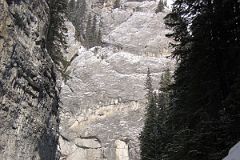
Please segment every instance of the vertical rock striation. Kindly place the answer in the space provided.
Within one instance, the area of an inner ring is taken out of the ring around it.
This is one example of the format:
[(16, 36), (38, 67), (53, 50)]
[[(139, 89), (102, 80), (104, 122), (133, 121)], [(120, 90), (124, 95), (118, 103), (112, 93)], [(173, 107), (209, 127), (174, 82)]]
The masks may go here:
[(52, 160), (56, 159), (58, 135), (58, 125), (59, 121), (58, 114), (58, 92), (56, 80), (56, 74), (54, 65), (45, 47), (45, 42), (49, 18), (49, 8), (46, 0), (0, 0), (0, 117), (1, 121), (0, 126), (0, 160)]

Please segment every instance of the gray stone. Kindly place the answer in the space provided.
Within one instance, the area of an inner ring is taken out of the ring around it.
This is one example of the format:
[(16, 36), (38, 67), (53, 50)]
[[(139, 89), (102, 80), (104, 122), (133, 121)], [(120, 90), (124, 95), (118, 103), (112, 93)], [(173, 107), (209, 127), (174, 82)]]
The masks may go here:
[[(145, 105), (146, 103), (144, 85), (148, 66), (152, 70), (153, 86), (157, 88), (162, 73), (168, 68), (174, 71), (174, 61), (166, 57), (171, 51), (168, 47), (170, 40), (165, 37), (166, 33), (171, 32), (163, 25), (163, 18), (167, 13), (154, 14), (157, 3), (154, 1), (133, 2), (121, 1), (121, 7), (117, 9), (112, 9), (110, 0), (100, 9), (94, 9), (100, 16), (103, 21), (104, 47), (97, 46), (88, 50), (79, 45), (78, 55), (71, 63), (68, 69), (71, 78), (67, 82), (62, 84), (61, 97), (62, 104), (60, 118), (61, 116), (60, 134), (68, 140), (59, 144), (64, 148), (65, 144), (81, 147), (69, 153), (64, 154), (64, 158), (69, 159), (74, 159), (88, 160), (89, 151), (94, 151), (93, 155), (101, 160), (105, 159), (110, 160), (140, 160), (139, 143), (139, 135), (143, 125)], [(69, 38), (74, 35), (69, 34)]]
[[(36, 35), (45, 40), (49, 17), (49, 8), (46, 0), (16, 1), (20, 4), (10, 4), (11, 1), (6, 2), (6, 0), (0, 0), (0, 87), (0, 117), (1, 121), (0, 126), (0, 159), (3, 160), (52, 160), (56, 159), (58, 134), (58, 95), (58, 90), (55, 78), (56, 73), (53, 62), (45, 49), (36, 44)], [(22, 17), (17, 20), (16, 15)], [(38, 75), (38, 79), (34, 78)]]
[(120, 140), (116, 140), (115, 142), (116, 148), (116, 160), (129, 160), (129, 153), (128, 144), (127, 146), (126, 142)]

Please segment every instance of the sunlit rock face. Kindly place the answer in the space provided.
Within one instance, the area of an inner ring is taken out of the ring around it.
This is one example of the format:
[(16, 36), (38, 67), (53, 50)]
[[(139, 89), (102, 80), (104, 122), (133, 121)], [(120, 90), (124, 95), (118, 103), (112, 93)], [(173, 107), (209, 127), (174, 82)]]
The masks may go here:
[(116, 148), (116, 160), (129, 160), (129, 153), (128, 148), (129, 150), (128, 144), (125, 142), (120, 140), (116, 140), (115, 142)]
[(77, 159), (90, 160), (99, 160), (103, 158), (102, 155), (101, 144), (98, 139), (93, 137), (83, 138), (77, 138), (73, 141), (66, 141), (66, 138), (65, 140), (61, 137), (60, 136), (59, 143), (60, 141), (61, 155), (62, 153), (61, 159), (66, 159), (73, 160)]
[(123, 48), (124, 50), (125, 51), (139, 55), (153, 56), (154, 57), (160, 56), (169, 53), (168, 45), (170, 41), (165, 36), (165, 34), (169, 31), (165, 29), (165, 26), (162, 19), (166, 15), (163, 13), (156, 14), (151, 12), (150, 13), (140, 12), (134, 12), (132, 15), (126, 22), (121, 24), (113, 30), (110, 34), (105, 37), (104, 38), (104, 39), (107, 43), (114, 44), (120, 48)]
[(53, 160), (57, 158), (58, 126), (59, 119), (58, 116), (58, 92), (56, 80), (56, 74), (54, 65), (45, 47), (44, 48), (49, 20), (49, 8), (46, 0), (36, 0), (26, 1), (0, 0), (0, 121), (0, 160)]
[(108, 44), (113, 44), (117, 47), (126, 51), (129, 52), (140, 55), (152, 56), (157, 57), (155, 56), (160, 56), (165, 54), (169, 54), (170, 50), (169, 51), (168, 45), (170, 41), (169, 39), (165, 37), (165, 34), (169, 32), (164, 24), (163, 18), (167, 14), (161, 12), (155, 15), (156, 4), (158, 4), (154, 1), (144, 1), (142, 2), (127, 2), (123, 4), (123, 9), (119, 8), (114, 10), (109, 13), (106, 13), (102, 15), (105, 35), (102, 39)]
[(67, 42), (66, 47), (66, 49), (67, 47), (66, 52), (62, 52), (64, 53), (64, 57), (65, 57), (67, 61), (72, 61), (70, 60), (78, 54), (79, 47), (81, 44), (80, 42), (75, 39), (75, 28), (71, 22), (67, 21), (65, 21), (65, 25), (67, 29), (66, 35), (68, 35), (64, 38), (66, 38), (66, 42)]
[[(151, 69), (154, 87), (158, 87), (159, 81), (162, 73), (168, 68), (174, 71), (174, 61), (166, 57), (171, 53), (168, 45), (170, 41), (164, 35), (170, 31), (163, 25), (163, 18), (168, 12), (155, 14), (155, 9), (158, 3), (154, 1), (131, 2), (127, 1), (121, 1), (121, 8), (112, 9), (112, 1), (106, 1), (106, 4), (95, 10), (102, 17), (103, 25), (103, 39), (104, 45), (101, 47), (97, 46), (88, 50), (81, 46), (78, 47), (77, 54), (68, 69), (70, 79), (62, 84), (61, 97), (61, 114), (60, 135), (61, 133), (60, 146), (63, 160), (95, 160), (139, 160), (139, 135), (143, 125), (145, 105), (146, 102), (144, 85), (146, 77), (147, 67)], [(69, 33), (70, 40), (72, 35)], [(90, 1), (92, 3), (98, 1)]]

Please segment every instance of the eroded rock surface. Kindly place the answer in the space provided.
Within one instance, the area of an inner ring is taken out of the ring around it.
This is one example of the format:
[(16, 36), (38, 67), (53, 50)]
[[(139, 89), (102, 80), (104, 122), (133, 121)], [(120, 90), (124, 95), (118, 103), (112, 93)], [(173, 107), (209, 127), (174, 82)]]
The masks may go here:
[(120, 140), (116, 140), (115, 142), (116, 148), (116, 160), (129, 160), (129, 153), (128, 148), (129, 150), (128, 144), (125, 142)]
[[(166, 56), (171, 52), (167, 44), (171, 41), (164, 36), (169, 30), (164, 27), (163, 18), (166, 14), (167, 10), (163, 13), (155, 14), (155, 9), (158, 3), (154, 1), (132, 2), (122, 1), (120, 8), (113, 9), (110, 2), (95, 10), (100, 15), (103, 22), (103, 34), (104, 47), (95, 47), (88, 50), (79, 45), (78, 56), (74, 58), (68, 70), (70, 78), (67, 82), (62, 84), (61, 100), (62, 104), (61, 111), (61, 118), (60, 133), (62, 137), (60, 143), (62, 150), (62, 159), (71, 160), (91, 160), (95, 159), (100, 160), (139, 160), (139, 142), (138, 138), (143, 124), (145, 104), (145, 94), (144, 85), (146, 77), (147, 67), (151, 69), (153, 80), (153, 85), (157, 87), (162, 73), (168, 68), (174, 70), (174, 62)], [(95, 0), (90, 2), (94, 4)], [(79, 146), (77, 142), (81, 142)]]
[(0, 160), (53, 160), (57, 157), (56, 154), (58, 138), (58, 90), (56, 86), (56, 77), (54, 65), (45, 47), (44, 49), (49, 17), (49, 8), (46, 0), (16, 1), (10, 1), (0, 0), (0, 87), (0, 117), (1, 121), (0, 126)]

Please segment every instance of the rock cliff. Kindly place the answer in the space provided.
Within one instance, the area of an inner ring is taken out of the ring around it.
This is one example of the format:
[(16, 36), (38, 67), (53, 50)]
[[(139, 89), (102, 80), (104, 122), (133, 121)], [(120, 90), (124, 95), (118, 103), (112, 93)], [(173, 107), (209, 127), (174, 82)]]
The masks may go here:
[[(163, 18), (168, 12), (167, 6), (164, 11), (156, 14), (155, 10), (159, 0), (120, 0), (118, 7), (114, 7), (115, 0), (87, 0), (88, 11), (96, 14), (101, 22), (101, 26), (103, 45), (87, 49), (82, 46), (80, 42), (75, 40), (75, 29), (71, 22), (66, 21), (65, 24), (68, 30), (66, 36), (66, 49), (59, 49), (66, 51), (65, 57), (69, 65), (65, 73), (69, 77), (64, 81), (60, 81), (58, 72), (53, 61), (46, 48), (47, 34), (49, 27), (50, 12), (49, 5), (50, 0), (0, 0), (0, 131), (0, 160), (54, 160), (58, 159), (65, 160), (140, 160), (139, 149), (139, 135), (143, 126), (146, 101), (144, 85), (147, 69), (151, 69), (154, 88), (158, 87), (161, 75), (166, 69), (174, 70), (174, 60), (167, 58), (171, 51), (169, 47), (170, 40), (164, 36), (170, 31), (165, 27)], [(228, 156), (223, 160), (239, 160), (239, 142), (229, 152)]]
[[(147, 68), (151, 69), (155, 87), (157, 87), (162, 73), (168, 68), (173, 70), (174, 62), (166, 57), (170, 52), (168, 45), (170, 41), (164, 35), (169, 32), (163, 22), (163, 18), (166, 14), (167, 9), (163, 12), (156, 14), (157, 1), (121, 1), (120, 6), (114, 9), (114, 0), (106, 0), (102, 3), (98, 0), (88, 0), (88, 10), (98, 15), (102, 24), (101, 29), (103, 33), (103, 46), (98, 46), (86, 50), (74, 37), (74, 28), (70, 22), (65, 23), (68, 29), (67, 40), (66, 59), (71, 62), (66, 72), (70, 78), (62, 84), (61, 94), (59, 95), (58, 73), (52, 60), (46, 48), (46, 43), (50, 14), (48, 1), (26, 0), (0, 0), (0, 88), (0, 116), (1, 120), (0, 129), (0, 159), (7, 160), (28, 160), (32, 159), (51, 160), (58, 159), (75, 160), (139, 160), (139, 143), (138, 139), (143, 123), (144, 117), (145, 95), (144, 84)], [(58, 105), (59, 100), (61, 104), (60, 115)]]
[[(98, 0), (93, 0), (89, 2), (94, 13), (97, 13), (102, 21), (103, 38), (104, 46), (98, 46), (87, 50), (82, 46), (78, 46), (71, 32), (68, 33), (72, 48), (68, 56), (77, 54), (68, 69), (69, 76), (71, 77), (67, 82), (62, 84), (60, 118), (61, 118), (60, 131), (61, 136), (60, 140), (61, 156), (62, 160), (139, 160), (139, 143), (138, 139), (143, 123), (144, 118), (145, 96), (144, 84), (148, 67), (151, 68), (154, 86), (157, 87), (162, 73), (168, 68), (174, 69), (174, 61), (166, 57), (170, 52), (168, 45), (170, 41), (164, 35), (170, 31), (165, 26), (163, 22), (163, 18), (168, 11), (167, 9), (163, 12), (156, 14), (155, 11), (157, 5), (157, 1), (121, 1), (121, 6), (114, 9), (112, 6), (114, 1), (108, 0), (99, 7)], [(67, 23), (68, 29), (73, 31), (71, 23)]]
[(0, 117), (1, 121), (0, 126), (0, 160), (53, 160), (57, 158), (58, 130), (59, 119), (58, 110), (58, 90), (56, 80), (56, 73), (54, 65), (45, 47), (45, 43), (49, 20), (49, 9), (47, 0), (0, 0)]

